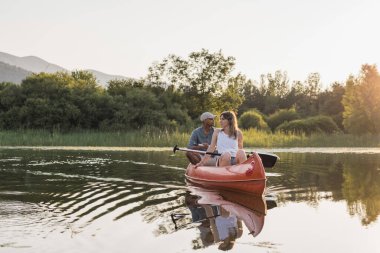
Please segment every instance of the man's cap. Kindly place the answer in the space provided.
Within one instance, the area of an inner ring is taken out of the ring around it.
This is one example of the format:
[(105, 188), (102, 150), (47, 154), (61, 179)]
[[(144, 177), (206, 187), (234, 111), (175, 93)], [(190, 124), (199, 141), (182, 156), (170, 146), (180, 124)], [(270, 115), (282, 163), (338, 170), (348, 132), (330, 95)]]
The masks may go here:
[(216, 116), (209, 112), (204, 112), (200, 117), (200, 119), (202, 122), (207, 119), (214, 119)]

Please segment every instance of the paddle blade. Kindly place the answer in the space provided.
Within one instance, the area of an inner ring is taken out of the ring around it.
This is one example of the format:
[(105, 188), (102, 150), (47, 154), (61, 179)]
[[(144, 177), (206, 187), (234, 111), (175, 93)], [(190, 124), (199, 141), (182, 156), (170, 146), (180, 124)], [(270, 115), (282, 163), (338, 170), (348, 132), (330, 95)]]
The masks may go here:
[(279, 158), (278, 156), (274, 154), (264, 153), (258, 153), (262, 161), (264, 167), (269, 168), (273, 167), (276, 163)]

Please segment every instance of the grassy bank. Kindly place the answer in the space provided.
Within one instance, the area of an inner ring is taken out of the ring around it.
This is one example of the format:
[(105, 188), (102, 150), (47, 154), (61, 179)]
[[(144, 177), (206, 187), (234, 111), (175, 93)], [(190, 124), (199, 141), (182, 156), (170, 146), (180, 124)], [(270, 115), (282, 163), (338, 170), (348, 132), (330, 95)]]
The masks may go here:
[[(25, 130), (21, 131), (0, 131), (0, 146), (109, 146), (132, 147), (171, 147), (177, 144), (180, 146), (186, 146), (190, 135), (190, 133), (159, 131), (112, 132), (82, 131), (66, 133), (51, 133), (47, 131), (39, 130)], [(271, 148), (278, 147), (380, 147), (380, 135), (366, 135), (358, 136), (343, 134), (326, 135), (320, 134), (309, 136), (278, 133), (274, 134), (270, 134), (254, 130), (243, 131), (245, 147)]]

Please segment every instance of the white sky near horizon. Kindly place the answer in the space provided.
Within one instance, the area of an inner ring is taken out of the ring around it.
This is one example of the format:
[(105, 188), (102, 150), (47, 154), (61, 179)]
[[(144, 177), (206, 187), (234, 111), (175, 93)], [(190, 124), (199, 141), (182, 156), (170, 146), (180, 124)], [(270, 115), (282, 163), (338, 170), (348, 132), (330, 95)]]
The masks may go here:
[(380, 38), (379, 34), (380, 16), (380, 1), (374, 0), (204, 0), (35, 0), (0, 0), (0, 51), (18, 56), (36, 56), (70, 70), (77, 69), (95, 69), (106, 73), (136, 78), (144, 77), (153, 62), (160, 61), (170, 54), (186, 57), (192, 52), (205, 48), (212, 52), (221, 50), (225, 56), (232, 56), (236, 58), (235, 74), (239, 72), (254, 80), (259, 80), (260, 74), (273, 73), (277, 70), (286, 71), (290, 80), (305, 80), (310, 72), (320, 72), (322, 84), (326, 87), (335, 81), (343, 82), (351, 74), (357, 75), (363, 63), (380, 65)]

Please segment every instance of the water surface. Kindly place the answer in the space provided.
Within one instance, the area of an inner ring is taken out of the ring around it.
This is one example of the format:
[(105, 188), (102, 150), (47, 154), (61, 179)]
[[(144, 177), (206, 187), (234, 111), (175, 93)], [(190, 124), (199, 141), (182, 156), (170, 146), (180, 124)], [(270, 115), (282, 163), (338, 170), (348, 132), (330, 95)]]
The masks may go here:
[[(150, 149), (74, 148), (2, 148), (0, 156), (0, 252), (217, 252), (224, 244), (221, 240), (205, 236), (209, 231), (210, 221), (194, 218), (194, 206), (199, 211), (213, 213), (211, 222), (225, 218), (225, 223), (234, 224), (233, 232), (234, 238), (231, 252), (380, 252), (380, 243), (378, 239), (380, 232), (380, 152), (376, 149), (333, 149), (288, 149), (272, 150), (282, 158), (275, 168), (267, 169), (267, 200), (263, 202), (246, 199), (242, 196), (232, 196), (217, 192), (198, 191), (186, 186), (184, 173), (187, 162), (182, 152), (172, 156), (170, 149)], [(253, 236), (250, 226), (256, 229), (262, 224), (261, 230)], [(246, 216), (255, 219), (254, 223), (244, 220)], [(264, 203), (266, 207), (262, 216)]]

